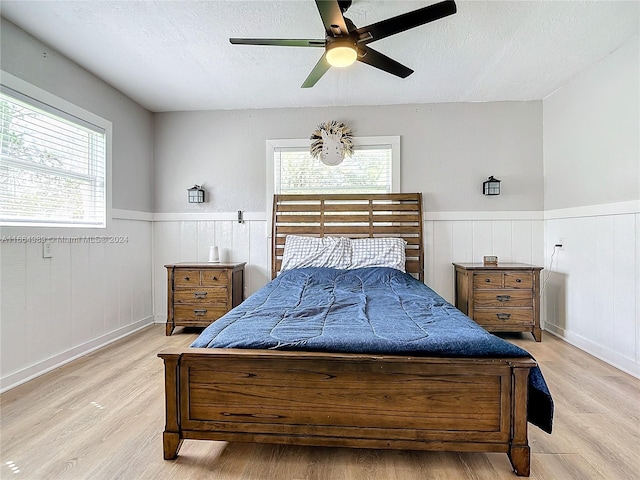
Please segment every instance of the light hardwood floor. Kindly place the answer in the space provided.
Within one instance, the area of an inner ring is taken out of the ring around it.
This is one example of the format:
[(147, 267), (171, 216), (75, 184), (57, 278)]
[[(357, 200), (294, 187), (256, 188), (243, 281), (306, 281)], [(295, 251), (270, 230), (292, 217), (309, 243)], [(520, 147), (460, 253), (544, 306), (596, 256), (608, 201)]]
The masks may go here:
[[(166, 338), (163, 325), (154, 325), (1, 395), (1, 479), (181, 479), (273, 480), (446, 479), (516, 479), (505, 454), (448, 453), (281, 446), (186, 440), (176, 461), (163, 461), (161, 433), (164, 425), (163, 366), (156, 353), (166, 347), (187, 346), (197, 334), (177, 329), (173, 336)], [(554, 480), (577, 479), (638, 479), (640, 470), (640, 381), (615, 369), (548, 334), (537, 344), (529, 334), (515, 334), (507, 338), (529, 351), (538, 361), (553, 394), (556, 407), (554, 434), (548, 435), (531, 425), (529, 431), (532, 451), (531, 478)]]

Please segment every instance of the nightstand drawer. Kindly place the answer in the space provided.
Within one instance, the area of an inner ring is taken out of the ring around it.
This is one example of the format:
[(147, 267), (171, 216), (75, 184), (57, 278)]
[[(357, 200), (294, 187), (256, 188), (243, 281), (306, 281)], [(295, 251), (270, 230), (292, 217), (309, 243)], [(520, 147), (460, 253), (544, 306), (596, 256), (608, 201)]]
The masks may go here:
[(513, 325), (529, 325), (533, 324), (533, 309), (494, 309), (488, 310), (480, 309), (474, 311), (474, 318), (476, 322), (485, 327), (490, 326), (499, 327)]
[(473, 288), (477, 290), (482, 289), (495, 289), (499, 288), (516, 289), (526, 289), (531, 290), (533, 286), (533, 275), (529, 272), (511, 272), (507, 273), (485, 272), (474, 274), (473, 283), (474, 281)]
[(187, 303), (205, 303), (209, 304), (214, 303), (220, 303), (226, 306), (227, 302), (228, 292), (226, 288), (221, 288), (201, 287), (203, 288), (190, 289), (176, 290), (174, 294), (174, 303), (178, 304)]
[(228, 278), (226, 270), (202, 270), (201, 285), (204, 286), (226, 286)]
[(533, 287), (533, 275), (528, 272), (515, 272), (511, 273), (504, 273), (504, 288), (524, 289), (531, 290)]
[(228, 310), (225, 305), (206, 305), (208, 306), (200, 305), (175, 305), (174, 309), (176, 321), (191, 321), (206, 322), (210, 323), (224, 315)]
[(479, 291), (474, 294), (474, 308), (486, 308), (491, 307), (495, 308), (516, 307), (533, 307), (533, 299), (531, 291), (507, 290), (497, 290), (492, 291)]
[(503, 282), (503, 274), (494, 272), (484, 272), (480, 273), (473, 274), (473, 289), (491, 289), (502, 288)]
[(200, 285), (200, 270), (190, 270), (182, 269), (175, 274), (174, 281), (174, 285), (177, 287), (192, 287)]
[(176, 287), (212, 286), (226, 286), (228, 278), (226, 270), (217, 270), (213, 269), (201, 270), (181, 270), (175, 275), (174, 283)]

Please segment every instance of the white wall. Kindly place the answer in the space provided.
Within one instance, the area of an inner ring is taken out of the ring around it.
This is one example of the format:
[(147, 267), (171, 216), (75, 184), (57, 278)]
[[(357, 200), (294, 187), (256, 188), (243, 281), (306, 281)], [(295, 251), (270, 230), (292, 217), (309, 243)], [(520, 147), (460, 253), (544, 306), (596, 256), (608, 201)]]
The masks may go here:
[(126, 242), (109, 244), (53, 242), (51, 258), (43, 258), (41, 243), (0, 241), (0, 389), (4, 390), (113, 340), (153, 321), (152, 263), (153, 145), (153, 115), (93, 75), (30, 36), (3, 18), (0, 31), (1, 47), (0, 69), (112, 122), (113, 128), (112, 159), (112, 214), (107, 229), (91, 230), (74, 228), (46, 230), (30, 227), (1, 227), (0, 234), (4, 239), (38, 235), (58, 235), (77, 241), (81, 236), (96, 235), (126, 237)]
[(145, 212), (153, 212), (153, 117), (151, 113), (108, 84), (28, 34), (2, 17), (0, 31), (1, 51), (0, 66), (2, 70), (112, 122), (113, 127), (112, 178), (113, 208)]
[[(544, 293), (545, 328), (590, 353), (636, 376), (640, 376), (640, 108), (639, 92), (640, 88), (638, 37), (543, 101), (545, 193), (545, 263), (549, 277)], [(555, 250), (552, 269), (548, 269), (555, 243), (562, 243), (564, 248)]]
[[(265, 205), (266, 173), (265, 145), (268, 139), (308, 138), (319, 123), (333, 119), (343, 121), (352, 128), (355, 136), (399, 135), (401, 139), (401, 189), (406, 192), (423, 192), (426, 211), (541, 211), (543, 206), (542, 145), (542, 116), (541, 101), (512, 102), (279, 109), (158, 113), (155, 117), (155, 212), (167, 213), (233, 212), (239, 210), (254, 212), (271, 212), (271, 205)], [(198, 205), (186, 203), (186, 190), (195, 183), (203, 185), (209, 194), (210, 202)], [(480, 184), (491, 174), (502, 180), (503, 194), (498, 197), (483, 197)]]
[[(153, 307), (151, 277), (152, 261), (151, 257), (152, 231), (151, 222), (126, 219), (113, 219), (106, 230), (83, 232), (82, 235), (101, 235), (127, 238), (125, 243), (52, 243), (52, 258), (42, 258), (42, 243), (20, 243), (4, 242), (0, 244), (1, 352), (1, 385), (2, 391), (36, 376), (146, 325), (153, 321)], [(1, 235), (7, 237), (52, 234), (39, 229), (2, 228)], [(78, 238), (73, 232), (59, 232), (55, 234)]]
[(493, 218), (485, 212), (479, 214), (471, 212), (466, 214), (446, 215), (427, 214), (427, 218), (436, 217), (424, 224), (425, 244), (425, 282), (449, 302), (454, 303), (454, 280), (452, 262), (481, 262), (484, 255), (497, 255), (500, 262), (519, 262), (542, 266), (543, 257), (542, 242), (543, 225), (540, 212), (516, 212), (512, 215), (503, 213)]

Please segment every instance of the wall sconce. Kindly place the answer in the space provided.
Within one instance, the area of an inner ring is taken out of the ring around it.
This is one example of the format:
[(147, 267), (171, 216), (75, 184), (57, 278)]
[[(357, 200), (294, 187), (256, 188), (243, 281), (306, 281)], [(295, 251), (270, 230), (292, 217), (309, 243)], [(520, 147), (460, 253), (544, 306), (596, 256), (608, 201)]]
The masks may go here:
[(205, 192), (200, 186), (196, 184), (191, 188), (188, 189), (188, 203), (203, 203), (205, 200)]
[(483, 184), (483, 195), (500, 195), (500, 180), (496, 179), (491, 175)]

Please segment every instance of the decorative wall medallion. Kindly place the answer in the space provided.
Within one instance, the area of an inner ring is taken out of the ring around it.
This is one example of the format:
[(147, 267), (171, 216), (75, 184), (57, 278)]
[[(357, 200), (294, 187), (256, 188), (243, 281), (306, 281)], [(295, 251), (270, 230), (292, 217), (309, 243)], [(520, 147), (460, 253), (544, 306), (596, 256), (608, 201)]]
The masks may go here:
[(310, 138), (313, 140), (310, 150), (312, 157), (320, 159), (324, 164), (332, 166), (340, 164), (346, 156), (351, 156), (353, 153), (353, 139), (351, 129), (342, 122), (334, 121), (329, 121), (319, 125)]

